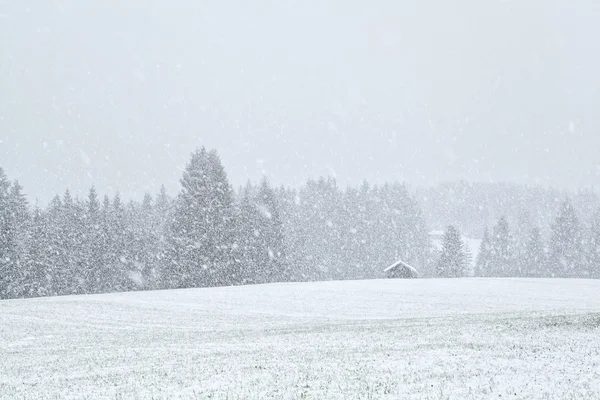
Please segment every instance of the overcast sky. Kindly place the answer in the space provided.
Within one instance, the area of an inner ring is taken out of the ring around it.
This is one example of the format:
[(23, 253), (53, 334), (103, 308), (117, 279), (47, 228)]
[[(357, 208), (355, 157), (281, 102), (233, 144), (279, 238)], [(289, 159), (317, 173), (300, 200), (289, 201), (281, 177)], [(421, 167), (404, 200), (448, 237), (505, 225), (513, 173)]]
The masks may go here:
[(341, 184), (401, 180), (416, 186), (458, 179), (549, 184), (562, 187), (600, 184), (600, 3), (596, 0), (418, 0), (255, 0), (160, 0), (0, 0), (0, 164), (11, 178), (18, 178), (32, 201), (37, 197), (44, 203), (67, 187), (82, 195), (93, 183), (100, 193), (120, 191), (125, 198), (140, 198), (147, 189), (154, 193), (163, 182), (173, 195), (178, 189), (181, 172), (192, 150), (201, 145), (218, 149), (233, 185), (259, 179), (264, 172), (275, 184), (298, 185), (310, 177), (333, 174)]

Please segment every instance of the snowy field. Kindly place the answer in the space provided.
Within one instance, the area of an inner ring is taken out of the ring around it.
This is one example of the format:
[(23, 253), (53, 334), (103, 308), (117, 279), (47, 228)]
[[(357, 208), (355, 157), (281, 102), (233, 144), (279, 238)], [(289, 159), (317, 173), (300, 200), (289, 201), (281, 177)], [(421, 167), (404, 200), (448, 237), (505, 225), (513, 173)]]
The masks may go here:
[(0, 301), (0, 399), (265, 399), (508, 399), (600, 399), (600, 281), (578, 280), (491, 279), (385, 280), (286, 284)]

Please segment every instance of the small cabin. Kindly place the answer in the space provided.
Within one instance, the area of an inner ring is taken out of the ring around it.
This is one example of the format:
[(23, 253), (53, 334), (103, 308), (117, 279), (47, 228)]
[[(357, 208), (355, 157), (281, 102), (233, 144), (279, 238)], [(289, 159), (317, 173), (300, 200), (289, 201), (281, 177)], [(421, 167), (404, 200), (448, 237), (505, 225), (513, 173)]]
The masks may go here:
[(411, 279), (418, 278), (419, 274), (417, 270), (403, 261), (399, 261), (386, 268), (384, 271), (389, 279)]

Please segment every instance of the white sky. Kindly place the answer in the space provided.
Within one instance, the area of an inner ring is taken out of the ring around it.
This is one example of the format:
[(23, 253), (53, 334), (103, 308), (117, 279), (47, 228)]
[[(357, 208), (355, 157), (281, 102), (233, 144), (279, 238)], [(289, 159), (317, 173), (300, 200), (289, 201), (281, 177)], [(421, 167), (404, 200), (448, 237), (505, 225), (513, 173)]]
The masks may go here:
[(195, 146), (217, 147), (234, 186), (267, 174), (275, 184), (298, 185), (310, 177), (334, 174), (341, 184), (368, 181), (405, 180), (416, 186), (456, 179), (495, 180), (549, 184), (569, 188), (600, 183), (600, 73), (600, 2), (593, 0), (482, 0), (366, 1), (340, 0), (174, 1), (120, 0), (90, 1), (68, 0), (1, 0), (0, 5), (0, 164), (11, 178), (19, 178), (30, 197), (45, 202), (68, 187), (82, 195), (93, 183), (101, 193), (120, 190), (124, 197), (141, 198), (146, 189), (154, 193), (163, 182), (172, 194), (178, 189), (181, 170)]

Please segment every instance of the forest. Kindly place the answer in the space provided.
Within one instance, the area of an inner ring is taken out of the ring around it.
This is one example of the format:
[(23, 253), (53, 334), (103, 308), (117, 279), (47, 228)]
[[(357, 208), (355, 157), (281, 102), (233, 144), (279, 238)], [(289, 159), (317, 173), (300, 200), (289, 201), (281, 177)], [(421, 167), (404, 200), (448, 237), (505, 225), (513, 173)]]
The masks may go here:
[[(182, 176), (180, 192), (172, 198), (163, 187), (154, 195), (146, 194), (141, 201), (123, 201), (119, 195), (101, 196), (93, 186), (85, 198), (74, 197), (69, 190), (55, 196), (47, 206), (31, 205), (18, 181), (11, 181), (0, 167), (0, 299), (123, 291), (251, 284), (274, 282), (384, 278), (384, 268), (399, 259), (416, 267), (422, 277), (458, 278), (466, 276), (489, 277), (541, 277), (600, 278), (600, 211), (598, 199), (593, 190), (571, 194), (554, 189), (502, 184), (472, 184), (461, 182), (432, 188), (412, 190), (404, 183), (372, 185), (366, 182), (357, 187), (340, 187), (332, 177), (309, 180), (299, 188), (275, 187), (266, 179), (233, 189), (217, 151), (201, 148), (193, 152)], [(481, 239), (481, 246), (475, 260), (464, 242), (462, 232)], [(441, 249), (433, 245), (430, 229), (444, 229)]]

